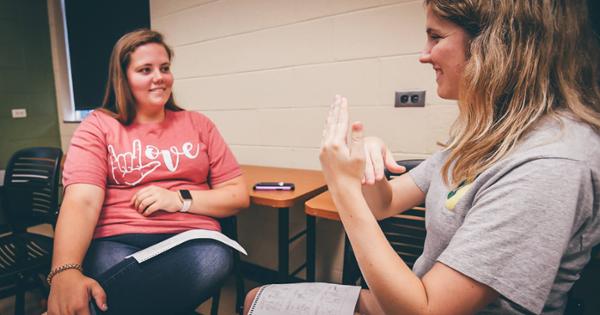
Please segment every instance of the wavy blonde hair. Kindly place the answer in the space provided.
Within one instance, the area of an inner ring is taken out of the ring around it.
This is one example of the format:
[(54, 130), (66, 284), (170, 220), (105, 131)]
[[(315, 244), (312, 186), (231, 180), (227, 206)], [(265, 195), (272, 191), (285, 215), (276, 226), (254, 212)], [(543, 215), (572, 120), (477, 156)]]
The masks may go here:
[(465, 180), (469, 181), (511, 152), (526, 133), (544, 117), (557, 117), (563, 113), (588, 124), (600, 133), (599, 47), (597, 38), (589, 24), (586, 0), (425, 0), (425, 4), (437, 15), (462, 27), (470, 36), (467, 46), (467, 61), (460, 86), (459, 97), (459, 116), (452, 126), (449, 141), (444, 145), (449, 152), (449, 157), (443, 166), (441, 175), (446, 183), (454, 187)]
[[(99, 110), (108, 114), (115, 118), (124, 125), (128, 125), (132, 123), (136, 115), (136, 102), (130, 88), (127, 76), (127, 69), (131, 60), (131, 54), (140, 46), (151, 43), (156, 43), (162, 45), (165, 49), (171, 62), (173, 55), (173, 51), (164, 41), (162, 34), (153, 30), (145, 29), (139, 29), (123, 35), (115, 44), (110, 57), (107, 82), (102, 106)], [(165, 108), (173, 111), (182, 111), (182, 107), (176, 106), (172, 92), (166, 103)]]

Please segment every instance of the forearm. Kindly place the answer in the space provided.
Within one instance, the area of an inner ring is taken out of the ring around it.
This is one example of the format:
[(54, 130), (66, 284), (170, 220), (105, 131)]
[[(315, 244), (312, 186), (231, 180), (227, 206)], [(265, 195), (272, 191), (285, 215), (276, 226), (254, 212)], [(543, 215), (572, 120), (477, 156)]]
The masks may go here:
[(373, 185), (362, 185), (362, 192), (368, 206), (378, 220), (386, 218), (400, 213), (416, 205), (423, 203), (426, 195), (421, 191), (408, 174), (404, 174), (389, 181), (384, 180), (377, 182)]
[(66, 200), (63, 203), (56, 227), (54, 241), (54, 246), (52, 264), (52, 269), (67, 264), (76, 263), (81, 264), (91, 241), (98, 217), (91, 212), (87, 212)]
[(368, 204), (359, 192), (361, 187), (349, 185), (334, 185), (342, 189), (332, 188), (330, 184), (330, 190), (335, 203), (338, 208), (342, 222), (352, 246), (361, 270), (371, 290), (381, 307), (385, 310), (386, 314), (427, 314), (428, 306), (428, 295), (422, 282), (399, 257), (388, 242), (372, 214), (368, 209)]
[(387, 180), (383, 179), (384, 180), (377, 181), (372, 185), (362, 185), (362, 193), (367, 204), (369, 208), (378, 220), (384, 218), (390, 207), (392, 199), (392, 189), (390, 184)]
[(223, 185), (218, 186), (210, 190), (201, 190), (189, 191), (192, 195), (193, 201), (189, 212), (199, 214), (206, 215), (219, 218), (231, 216), (237, 214), (240, 210), (249, 206), (249, 194), (246, 186), (244, 180), (240, 177), (229, 182)]
[[(96, 186), (81, 184), (75, 184), (67, 187), (57, 224), (55, 234), (52, 270), (68, 264), (82, 264), (87, 250), (92, 239), (94, 230), (101, 210), (104, 194), (104, 190)], [(107, 310), (105, 291), (94, 279), (89, 278), (72, 266), (52, 275), (50, 291), (48, 299), (48, 314), (86, 314), (89, 309), (89, 300), (93, 299), (97, 306), (103, 311)]]

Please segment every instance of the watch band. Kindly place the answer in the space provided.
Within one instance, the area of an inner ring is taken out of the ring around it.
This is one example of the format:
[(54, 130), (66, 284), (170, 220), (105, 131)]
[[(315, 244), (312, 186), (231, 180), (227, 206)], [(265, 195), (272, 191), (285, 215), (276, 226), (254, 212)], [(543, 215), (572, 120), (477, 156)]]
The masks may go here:
[(183, 203), (182, 208), (178, 211), (183, 212), (188, 212), (191, 206), (193, 200), (190, 192), (188, 191), (190, 190), (179, 190), (179, 193)]

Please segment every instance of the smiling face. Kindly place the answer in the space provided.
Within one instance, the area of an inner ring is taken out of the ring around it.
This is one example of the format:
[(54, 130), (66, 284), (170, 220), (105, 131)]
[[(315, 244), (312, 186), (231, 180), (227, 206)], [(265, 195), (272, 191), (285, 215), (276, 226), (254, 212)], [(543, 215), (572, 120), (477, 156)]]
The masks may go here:
[(466, 53), (466, 47), (469, 37), (465, 30), (448, 20), (439, 17), (434, 14), (429, 6), (427, 6), (426, 28), (427, 36), (426, 46), (419, 59), (420, 63), (428, 63), (432, 65), (436, 73), (436, 81), (438, 85), (437, 91), (439, 96), (446, 99), (458, 99), (460, 83), (467, 62)]
[(131, 55), (129, 64), (127, 68), (127, 77), (130, 89), (136, 102), (136, 107), (138, 111), (163, 109), (170, 96), (173, 83), (173, 76), (170, 71), (170, 63), (169, 56), (165, 48), (161, 45), (157, 43), (150, 43), (137, 47)]

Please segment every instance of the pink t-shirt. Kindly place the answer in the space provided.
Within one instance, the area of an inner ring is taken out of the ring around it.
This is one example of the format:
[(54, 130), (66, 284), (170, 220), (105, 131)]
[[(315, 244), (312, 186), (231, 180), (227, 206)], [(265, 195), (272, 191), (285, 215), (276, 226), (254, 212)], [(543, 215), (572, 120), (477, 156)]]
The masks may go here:
[(70, 184), (83, 183), (96, 185), (105, 189), (105, 197), (98, 223), (93, 238), (132, 233), (177, 233), (191, 229), (221, 230), (218, 221), (211, 217), (189, 213), (158, 211), (147, 217), (140, 214), (130, 204), (131, 197), (139, 190), (150, 185), (155, 185), (171, 190), (187, 189), (192, 190), (209, 190), (210, 186), (229, 180), (241, 175), (241, 170), (235, 158), (213, 123), (205, 116), (196, 112), (184, 111), (174, 112), (167, 109), (165, 119), (159, 123), (123, 125), (108, 115), (96, 110), (80, 124), (72, 139), (63, 170), (63, 184), (65, 188)]

